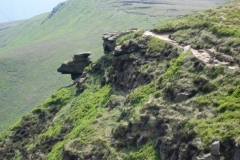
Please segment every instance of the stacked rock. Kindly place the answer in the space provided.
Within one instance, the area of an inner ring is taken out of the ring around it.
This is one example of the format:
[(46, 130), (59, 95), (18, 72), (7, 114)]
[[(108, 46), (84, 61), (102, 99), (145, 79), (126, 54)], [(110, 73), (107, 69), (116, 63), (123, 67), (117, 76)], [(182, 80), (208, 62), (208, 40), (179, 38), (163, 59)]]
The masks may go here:
[(90, 64), (92, 59), (88, 58), (91, 54), (90, 52), (82, 52), (84, 53), (79, 53), (74, 55), (73, 60), (70, 61), (66, 63), (63, 63), (60, 68), (57, 69), (57, 71), (62, 73), (63, 74), (71, 74), (72, 81), (73, 80), (75, 80), (81, 77), (82, 73), (84, 72), (84, 68)]

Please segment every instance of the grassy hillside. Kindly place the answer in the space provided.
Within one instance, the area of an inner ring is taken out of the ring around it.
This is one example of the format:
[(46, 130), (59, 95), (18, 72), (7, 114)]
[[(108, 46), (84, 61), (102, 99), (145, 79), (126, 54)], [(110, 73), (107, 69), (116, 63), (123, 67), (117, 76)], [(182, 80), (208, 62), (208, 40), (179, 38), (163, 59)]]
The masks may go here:
[[(146, 14), (137, 14), (130, 12), (126, 12), (127, 8), (120, 2), (114, 4), (120, 4), (120, 8), (114, 6), (111, 0), (108, 4), (104, 1), (82, 0), (73, 0), (68, 2), (64, 5), (60, 5), (55, 8), (56, 13), (49, 18), (49, 14), (43, 14), (28, 20), (18, 26), (5, 30), (0, 31), (0, 72), (1, 76), (0, 81), (0, 107), (1, 119), (0, 131), (4, 129), (17, 120), (34, 106), (38, 104), (51, 93), (63, 85), (70, 84), (69, 77), (59, 75), (55, 69), (64, 61), (69, 59), (74, 53), (89, 50), (93, 52), (92, 59), (96, 60), (102, 55), (100, 35), (105, 32), (110, 31), (127, 29), (132, 27), (149, 28), (157, 21), (163, 20), (168, 18), (168, 16), (150, 17)], [(203, 8), (199, 7), (193, 10), (191, 6), (188, 11), (190, 12)], [(197, 2), (195, 6), (200, 6)], [(163, 11), (162, 15), (166, 15)], [(180, 11), (181, 15), (184, 13)], [(150, 7), (154, 10), (157, 9)], [(213, 3), (208, 4), (213, 5)]]
[[(22, 159), (38, 158), (43, 159), (59, 159), (76, 158), (85, 159), (89, 158), (96, 159), (159, 159), (159, 154), (155, 148), (155, 143), (158, 137), (163, 134), (158, 130), (159, 125), (164, 126), (164, 118), (162, 117), (166, 112), (157, 115), (158, 108), (165, 103), (169, 103), (164, 90), (161, 86), (176, 77), (170, 73), (179, 71), (185, 58), (189, 59), (190, 53), (183, 55), (180, 50), (173, 46), (155, 38), (142, 37), (142, 34), (138, 34), (129, 40), (149, 46), (148, 50), (139, 57), (137, 52), (116, 57), (109, 55), (103, 56), (89, 72), (87, 81), (80, 85), (86, 89), (81, 93), (76, 93), (76, 85), (62, 88), (51, 96), (44, 102), (35, 108), (18, 123), (14, 125), (8, 130), (2, 133), (0, 137), (1, 152), (1, 159), (17, 158)], [(129, 76), (124, 76), (123, 81), (127, 80), (127, 83), (119, 84), (111, 78), (115, 74), (116, 78), (121, 78), (116, 75), (125, 74), (132, 71), (134, 73)], [(137, 63), (142, 58), (146, 64), (132, 66)], [(123, 45), (130, 36), (126, 36), (121, 38)], [(128, 69), (123, 70), (123, 63), (132, 67)], [(128, 91), (122, 92), (121, 86), (125, 88), (132, 87)], [(158, 100), (164, 100), (159, 104), (154, 104)], [(127, 84), (129, 83), (135, 84), (136, 88)], [(166, 67), (170, 59), (170, 68)], [(160, 83), (163, 76), (165, 82)], [(141, 136), (144, 141), (139, 141)], [(130, 70), (133, 66), (135, 70)], [(174, 134), (169, 131), (169, 135)], [(11, 130), (11, 135), (8, 134)], [(132, 137), (132, 140), (128, 139)], [(20, 150), (19, 146), (22, 146)]]
[(117, 10), (105, 2), (89, 0), (91, 1), (72, 1), (68, 1), (65, 5), (60, 7), (52, 17), (48, 19), (48, 14), (40, 15), (31, 19), (27, 20), (22, 24), (0, 32), (0, 72), (1, 76), (0, 81), (0, 106), (1, 120), (0, 132), (19, 119), (23, 115), (28, 112), (31, 108), (39, 103), (53, 92), (60, 87), (71, 83), (69, 76), (63, 76), (56, 72), (56, 70), (62, 62), (71, 59), (72, 55), (78, 52), (91, 50), (93, 61), (102, 56), (101, 43), (101, 36), (104, 32), (118, 30), (126, 29), (134, 27), (149, 28), (158, 18), (153, 19), (143, 16), (128, 14)]
[(21, 21), (15, 21), (3, 23), (0, 23), (0, 30), (8, 29), (9, 28), (20, 24), (25, 21), (23, 20), (19, 20)]
[[(110, 160), (114, 159), (135, 160), (177, 159), (183, 155), (189, 159), (204, 154), (209, 154), (211, 149), (211, 143), (215, 141), (221, 141), (220, 152), (220, 158), (226, 160), (232, 159), (236, 155), (234, 149), (239, 143), (239, 92), (240, 86), (239, 69), (232, 70), (224, 66), (207, 65), (198, 59), (189, 51), (184, 52), (182, 49), (157, 38), (142, 36), (142, 31), (120, 37), (116, 42), (121, 45), (122, 53), (116, 57), (111, 53), (100, 58), (92, 68), (88, 66), (88, 73), (86, 81), (80, 84), (61, 88), (25, 116), (17, 123), (0, 135), (0, 159), (92, 159), (96, 160), (101, 159)], [(75, 91), (80, 87), (85, 90), (80, 93)], [(233, 4), (228, 4), (212, 10), (220, 9)]]

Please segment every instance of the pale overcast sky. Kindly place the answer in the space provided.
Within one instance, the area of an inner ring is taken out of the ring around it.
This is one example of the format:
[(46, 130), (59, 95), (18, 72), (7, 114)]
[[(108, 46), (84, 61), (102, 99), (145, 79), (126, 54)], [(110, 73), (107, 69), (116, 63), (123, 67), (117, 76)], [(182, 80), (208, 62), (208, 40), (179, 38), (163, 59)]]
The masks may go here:
[(18, 20), (27, 19), (39, 14), (52, 11), (52, 8), (56, 6), (58, 4), (65, 1), (66, 0), (0, 0), (0, 23), (5, 22)]

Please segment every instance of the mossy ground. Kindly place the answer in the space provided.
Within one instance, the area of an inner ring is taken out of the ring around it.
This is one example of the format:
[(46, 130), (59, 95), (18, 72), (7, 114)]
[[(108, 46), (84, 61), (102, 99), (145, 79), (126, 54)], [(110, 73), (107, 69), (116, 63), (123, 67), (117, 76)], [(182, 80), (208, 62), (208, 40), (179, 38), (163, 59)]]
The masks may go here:
[(137, 152), (131, 153), (127, 156), (124, 158), (127, 160), (158, 160), (159, 158), (159, 156), (157, 152), (154, 147), (154, 143), (153, 142), (149, 142), (149, 143), (140, 148)]
[(118, 38), (116, 42), (116, 45), (122, 45), (124, 41), (125, 41), (136, 38), (142, 35), (144, 31), (142, 30), (138, 30), (140, 31), (130, 33), (125, 35)]
[[(239, 144), (239, 123), (240, 125), (239, 118), (239, 96), (238, 94), (239, 90), (239, 86), (237, 86), (232, 90), (231, 86), (227, 86), (230, 88), (224, 87), (227, 90), (231, 89), (232, 94), (231, 92), (230, 94), (226, 91), (221, 93), (220, 89), (216, 91), (209, 96), (199, 97), (198, 101), (197, 102), (201, 105), (214, 105), (216, 108), (216, 112), (214, 118), (206, 119), (201, 119), (193, 120), (189, 122), (189, 125), (195, 128), (199, 134), (200, 137), (202, 137), (204, 143), (207, 145), (214, 141), (215, 140), (219, 140), (223, 143), (229, 143), (233, 141), (237, 144)], [(215, 95), (215, 98), (211, 97)]]

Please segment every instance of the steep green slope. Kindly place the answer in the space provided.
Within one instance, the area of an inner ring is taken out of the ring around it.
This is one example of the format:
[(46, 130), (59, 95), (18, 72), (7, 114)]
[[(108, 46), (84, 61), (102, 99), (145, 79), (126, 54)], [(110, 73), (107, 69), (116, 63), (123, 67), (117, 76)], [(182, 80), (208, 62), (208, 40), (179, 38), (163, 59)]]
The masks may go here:
[(212, 1), (191, 1), (191, 5), (188, 9), (181, 7), (184, 2), (174, 2), (163, 4), (159, 3), (155, 5), (142, 2), (134, 2), (126, 7), (125, 2), (121, 1), (85, 0), (72, 0), (59, 5), (53, 10), (52, 15), (46, 14), (40, 15), (26, 21), (20, 25), (6, 30), (0, 31), (0, 72), (1, 76), (0, 81), (0, 122), (0, 131), (6, 128), (17, 120), (34, 106), (38, 104), (58, 88), (69, 82), (68, 77), (57, 74), (55, 70), (62, 61), (68, 60), (71, 55), (77, 52), (89, 50), (93, 52), (92, 57), (94, 61), (102, 55), (101, 44), (102, 43), (100, 37), (104, 32), (128, 29), (133, 27), (137, 27), (145, 29), (149, 28), (157, 21), (163, 21), (169, 17), (181, 15), (208, 7), (225, 1), (220, 0)]
[[(107, 55), (101, 58), (91, 70), (87, 77), (87, 81), (80, 85), (86, 89), (81, 93), (76, 93), (76, 85), (60, 89), (44, 102), (33, 110), (20, 122), (1, 134), (1, 159), (10, 159), (14, 158), (25, 159), (61, 159), (74, 158), (78, 157), (82, 159), (92, 158), (95, 159), (133, 159), (158, 158), (158, 153), (154, 150), (153, 141), (158, 134), (151, 135), (153, 139), (143, 148), (138, 152), (130, 154), (143, 144), (132, 142), (133, 148), (125, 150), (125, 130), (129, 123), (127, 119), (133, 116), (131, 122), (134, 127), (131, 132), (132, 136), (135, 136), (136, 140), (149, 129), (148, 125), (144, 126), (141, 130), (138, 125), (141, 115), (138, 111), (153, 94), (157, 95), (155, 86), (158, 82), (154, 71), (148, 71), (148, 66), (153, 66), (159, 64), (159, 72), (165, 72), (166, 68), (161, 66), (165, 66), (167, 62), (167, 57), (161, 60), (156, 57), (156, 51), (165, 52), (166, 47), (170, 53), (169, 58), (177, 57), (178, 49), (162, 41), (146, 37), (142, 37), (139, 33), (140, 37), (136, 38), (135, 42), (150, 46), (149, 51), (141, 56), (146, 63), (144, 66), (133, 66), (135, 71), (132, 75), (124, 77), (127, 82), (135, 84), (134, 87), (127, 84), (120, 84), (111, 78), (114, 74), (114, 70), (116, 70), (115, 78), (130, 71), (130, 68), (124, 71), (121, 64), (131, 65), (137, 62), (139, 58), (136, 53), (128, 54), (118, 57), (114, 57), (111, 55)], [(123, 93), (120, 87), (125, 87), (129, 90)], [(149, 157), (148, 152), (152, 152), (154, 154)], [(164, 53), (160, 53), (159, 57), (164, 56)], [(138, 78), (132, 79), (133, 74)], [(152, 83), (144, 85), (147, 81)], [(135, 133), (138, 129), (140, 133)], [(8, 134), (11, 129), (11, 135)], [(159, 59), (162, 63), (158, 63)], [(114, 63), (115, 61), (120, 63)], [(19, 146), (22, 146), (20, 150)], [(155, 46), (160, 45), (161, 47)]]
[(51, 93), (58, 88), (69, 83), (69, 77), (57, 74), (56, 69), (62, 61), (69, 59), (70, 55), (78, 52), (90, 50), (93, 52), (92, 58), (95, 60), (102, 55), (101, 44), (101, 40), (100, 36), (106, 31), (127, 29), (127, 28), (136, 27), (146, 28), (151, 26), (156, 20), (143, 16), (128, 14), (117, 10), (106, 3), (101, 1), (69, 1), (64, 5), (59, 7), (56, 13), (50, 19), (47, 14), (41, 15), (29, 20), (16, 27), (0, 32), (0, 72), (1, 76), (0, 81), (0, 106), (1, 120), (0, 131), (1, 131), (19, 119), (23, 115), (29, 111), (33, 106), (38, 104)]
[(3, 23), (0, 23), (0, 31), (6, 29), (7, 29), (14, 26), (21, 24), (21, 23), (25, 21), (23, 20), (19, 20), (21, 21), (15, 21)]
[[(151, 160), (164, 159), (183, 159), (210, 158), (211, 154), (216, 157), (226, 160), (233, 159), (239, 159), (239, 128), (240, 124), (239, 117), (239, 91), (240, 87), (239, 68), (232, 70), (226, 66), (208, 65), (193, 55), (190, 50), (186, 51), (160, 39), (143, 35), (143, 30), (120, 37), (116, 42), (117, 46), (115, 51), (103, 56), (92, 66), (87, 67), (87, 79), (82, 83), (62, 88), (51, 96), (44, 102), (34, 109), (19, 122), (0, 135), (0, 153), (1, 159), (103, 159)], [(216, 13), (211, 16), (206, 15), (209, 20), (225, 8), (230, 13), (237, 8), (232, 6), (239, 6), (240, 2), (236, 1), (211, 10)], [(168, 30), (164, 24), (157, 28), (159, 32), (168, 31), (172, 31), (171, 38), (176, 34), (184, 35), (186, 30), (181, 28)], [(181, 19), (181, 25), (186, 26), (190, 23), (189, 16)], [(232, 35), (224, 36), (224, 38), (239, 40), (239, 37)], [(211, 148), (211, 144), (216, 141), (220, 141), (220, 145)], [(214, 35), (207, 26), (200, 31), (207, 31)], [(191, 42), (197, 37), (192, 36), (187, 39)], [(239, 21), (238, 14), (231, 18)], [(202, 40), (203, 45), (207, 45), (208, 41)], [(222, 43), (222, 47), (227, 47), (227, 43)], [(75, 92), (82, 87), (83, 92)], [(221, 39), (223, 35), (218, 35), (217, 39)], [(215, 22), (221, 21), (221, 16)], [(225, 51), (221, 55), (228, 55)], [(173, 21), (171, 24), (179, 24)]]

